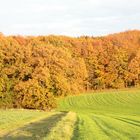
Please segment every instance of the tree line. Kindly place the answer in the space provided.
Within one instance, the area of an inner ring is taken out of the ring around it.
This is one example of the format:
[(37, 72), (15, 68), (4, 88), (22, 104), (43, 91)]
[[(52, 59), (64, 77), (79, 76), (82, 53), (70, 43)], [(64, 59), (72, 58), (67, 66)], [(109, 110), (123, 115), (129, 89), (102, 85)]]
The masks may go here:
[(0, 34), (0, 108), (15, 108), (38, 109), (50, 109), (56, 107), (56, 98), (61, 96), (65, 96), (73, 94), (77, 94), (88, 90), (111, 89), (115, 88), (116, 89), (121, 88), (132, 87), (136, 87), (140, 85), (140, 31), (135, 30), (133, 31), (127, 31), (122, 33), (114, 34), (103, 37), (93, 37), (83, 36), (75, 38), (71, 37), (63, 36), (56, 36), (52, 35), (48, 36), (25, 36), (27, 37), (19, 36), (5, 36), (2, 34)]

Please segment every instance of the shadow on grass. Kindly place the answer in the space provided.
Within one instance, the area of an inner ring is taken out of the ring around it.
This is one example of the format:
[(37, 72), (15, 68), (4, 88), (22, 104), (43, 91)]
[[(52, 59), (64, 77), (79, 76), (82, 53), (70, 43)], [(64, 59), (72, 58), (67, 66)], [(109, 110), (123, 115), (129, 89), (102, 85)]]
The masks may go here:
[(67, 114), (67, 112), (63, 112), (59, 114), (56, 114), (48, 118), (44, 119), (41, 120), (37, 122), (31, 123), (12, 132), (11, 132), (0, 138), (0, 140), (39, 140), (43, 138), (43, 137), (47, 137), (47, 136), (51, 130), (62, 118), (63, 117)]
[(79, 125), (80, 121), (78, 116), (77, 120), (74, 125), (75, 126), (73, 132), (72, 140), (77, 140), (79, 136)]

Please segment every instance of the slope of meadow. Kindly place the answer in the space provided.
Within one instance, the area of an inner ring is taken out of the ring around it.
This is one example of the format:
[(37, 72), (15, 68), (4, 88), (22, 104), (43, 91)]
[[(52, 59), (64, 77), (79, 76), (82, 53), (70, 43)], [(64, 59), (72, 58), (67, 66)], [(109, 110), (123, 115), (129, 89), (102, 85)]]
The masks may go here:
[(140, 138), (140, 90), (134, 90), (132, 91), (118, 91), (97, 93), (92, 94), (88, 94), (76, 96), (71, 96), (64, 98), (58, 100), (58, 107), (56, 111), (46, 112), (40, 111), (14, 110), (0, 111), (1, 114), (0, 119), (0, 139), (5, 140), (38, 140), (82, 140), (91, 140), (95, 139), (100, 140), (132, 140), (130, 139), (139, 140)]
[(93, 94), (77, 96), (68, 97), (64, 99), (62, 99), (59, 105), (59, 109), (63, 111), (67, 111), (72, 110), (70, 111), (76, 112), (77, 116), (77, 123), (76, 121), (74, 132), (73, 139), (78, 140), (91, 140), (95, 139), (100, 140), (120, 139), (125, 140), (136, 139), (140, 139), (140, 96), (139, 91), (132, 91), (130, 92), (124, 91), (120, 92), (117, 92)]

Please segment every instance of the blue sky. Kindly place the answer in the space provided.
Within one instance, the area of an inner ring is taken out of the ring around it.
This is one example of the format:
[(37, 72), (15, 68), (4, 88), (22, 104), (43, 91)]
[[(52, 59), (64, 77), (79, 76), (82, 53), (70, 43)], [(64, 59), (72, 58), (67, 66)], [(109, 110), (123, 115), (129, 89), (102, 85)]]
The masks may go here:
[(89, 35), (98, 36), (127, 30), (140, 29), (140, 0), (0, 0), (0, 31), (6, 35), (16, 34), (25, 35), (46, 35), (50, 34), (63, 35), (74, 36)]

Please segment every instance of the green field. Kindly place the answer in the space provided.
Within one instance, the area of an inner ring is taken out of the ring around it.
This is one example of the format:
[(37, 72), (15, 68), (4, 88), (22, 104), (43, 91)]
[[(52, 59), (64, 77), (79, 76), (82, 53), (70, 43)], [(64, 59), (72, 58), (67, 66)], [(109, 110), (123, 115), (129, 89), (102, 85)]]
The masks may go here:
[(47, 140), (71, 140), (69, 139), (76, 140), (140, 140), (140, 90), (135, 90), (133, 91), (117, 91), (88, 94), (76, 96), (72, 96), (64, 98), (58, 100), (58, 107), (56, 110), (49, 112), (38, 111), (20, 110), (5, 110), (7, 111), (1, 110), (0, 113), (0, 139), (11, 140), (40, 140), (38, 139)]

